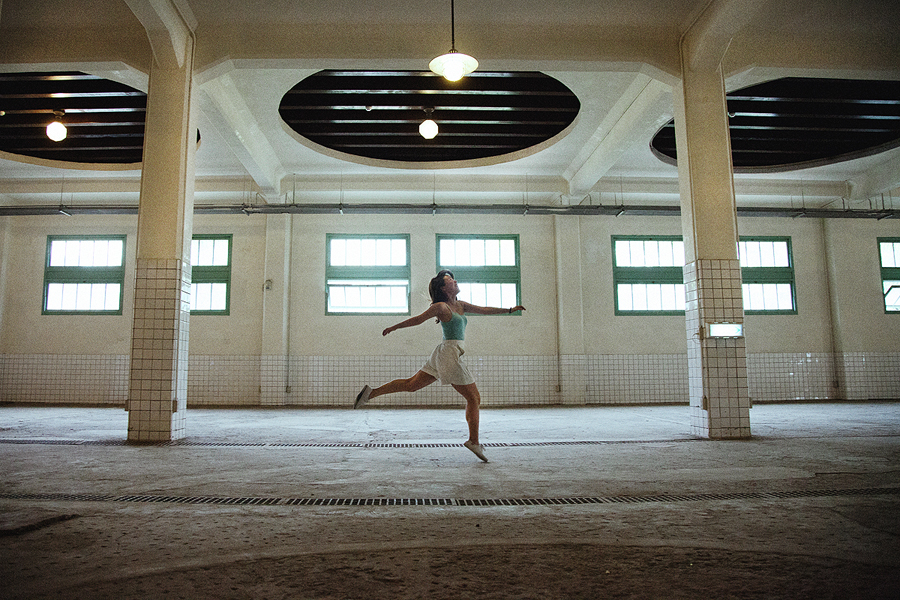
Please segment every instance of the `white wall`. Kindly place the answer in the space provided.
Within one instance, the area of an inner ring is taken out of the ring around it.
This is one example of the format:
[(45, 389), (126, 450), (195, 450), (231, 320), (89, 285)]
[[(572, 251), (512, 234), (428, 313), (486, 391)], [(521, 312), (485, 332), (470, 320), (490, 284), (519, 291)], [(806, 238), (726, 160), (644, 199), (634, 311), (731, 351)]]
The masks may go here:
[[(528, 310), (521, 316), (471, 317), (467, 338), (467, 354), (479, 363), (492, 400), (514, 402), (534, 393), (543, 402), (570, 401), (594, 402), (681, 401), (681, 361), (686, 350), (684, 317), (614, 316), (611, 235), (681, 235), (679, 217), (602, 217), (395, 215), (196, 216), (195, 233), (232, 233), (234, 242), (230, 316), (193, 316), (190, 323), (191, 390), (206, 403), (254, 404), (263, 397), (273, 404), (307, 404), (312, 397), (349, 394), (365, 378), (409, 375), (440, 338), (440, 328), (430, 323), (381, 337), (382, 329), (406, 316), (329, 316), (325, 314), (325, 237), (327, 233), (402, 233), (411, 235), (412, 313), (428, 307), (426, 285), (435, 272), (436, 233), (519, 234), (521, 250), (522, 301)], [(90, 382), (93, 367), (85, 357), (105, 356), (110, 402), (118, 402), (127, 368), (132, 323), (136, 217), (132, 216), (0, 217), (0, 377), (7, 388), (3, 399), (14, 401), (31, 387), (27, 401), (45, 397), (66, 400), (72, 372)], [(900, 315), (883, 312), (876, 238), (900, 235), (900, 224), (893, 220), (741, 218), (739, 235), (790, 235), (795, 265), (798, 315), (746, 316), (747, 347), (755, 383), (754, 401), (833, 397), (897, 397)], [(122, 316), (61, 316), (40, 315), (47, 235), (126, 233), (126, 286)], [(53, 357), (65, 357), (70, 370), (58, 375), (52, 394), (41, 388), (42, 378), (57, 377)], [(356, 362), (380, 358), (395, 360), (353, 378)], [(878, 366), (874, 375), (848, 373), (874, 358)], [(329, 379), (342, 380), (347, 389), (322, 388)], [(323, 376), (306, 373), (324, 360)], [(516, 368), (542, 370), (522, 379)], [(435, 402), (456, 400), (435, 390)], [(861, 390), (856, 396), (845, 388), (850, 381)]]

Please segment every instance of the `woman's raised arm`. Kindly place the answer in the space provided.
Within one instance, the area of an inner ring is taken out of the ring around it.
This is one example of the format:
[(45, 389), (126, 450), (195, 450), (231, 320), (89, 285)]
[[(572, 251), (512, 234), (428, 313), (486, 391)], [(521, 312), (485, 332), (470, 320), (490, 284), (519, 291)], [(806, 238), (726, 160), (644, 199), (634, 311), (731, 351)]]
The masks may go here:
[(442, 302), (431, 304), (428, 309), (419, 315), (410, 318), (406, 320), (384, 329), (382, 335), (385, 336), (392, 332), (402, 328), (412, 327), (423, 323), (432, 318), (440, 318), (442, 314), (451, 310)]

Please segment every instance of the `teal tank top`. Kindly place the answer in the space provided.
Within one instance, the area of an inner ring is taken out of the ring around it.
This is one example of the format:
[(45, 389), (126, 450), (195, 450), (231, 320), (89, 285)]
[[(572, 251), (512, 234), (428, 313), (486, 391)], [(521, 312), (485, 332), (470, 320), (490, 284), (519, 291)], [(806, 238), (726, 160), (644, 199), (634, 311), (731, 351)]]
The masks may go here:
[(451, 320), (441, 323), (443, 331), (443, 340), (454, 340), (463, 341), (465, 338), (465, 329), (467, 322), (466, 316), (454, 312)]

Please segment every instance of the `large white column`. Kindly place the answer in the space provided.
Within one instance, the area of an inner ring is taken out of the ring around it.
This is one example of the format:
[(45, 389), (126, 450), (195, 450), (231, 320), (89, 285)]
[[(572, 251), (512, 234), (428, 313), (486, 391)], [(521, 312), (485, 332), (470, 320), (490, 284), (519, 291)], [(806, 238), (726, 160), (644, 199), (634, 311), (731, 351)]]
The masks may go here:
[(744, 337), (710, 339), (706, 324), (723, 322), (743, 324), (742, 285), (738, 249), (738, 234), (725, 87), (721, 64), (734, 23), (735, 11), (740, 8), (736, 3), (724, 0), (713, 2), (682, 41), (682, 81), (674, 91), (677, 154), (685, 251), (686, 325), (692, 434), (708, 438), (750, 438), (749, 397)]
[(197, 139), (192, 93), (193, 38), (189, 36), (187, 50), (182, 61), (155, 62), (150, 71), (144, 142), (138, 226), (134, 319), (128, 404), (128, 441), (163, 441), (183, 438), (186, 407), (190, 302), (190, 247), (192, 224), (195, 168), (194, 163)]

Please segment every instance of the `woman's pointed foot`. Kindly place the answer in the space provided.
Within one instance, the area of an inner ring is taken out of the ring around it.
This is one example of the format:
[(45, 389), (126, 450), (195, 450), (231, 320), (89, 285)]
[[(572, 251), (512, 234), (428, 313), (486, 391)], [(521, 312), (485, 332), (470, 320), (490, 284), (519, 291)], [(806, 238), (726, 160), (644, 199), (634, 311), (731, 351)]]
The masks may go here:
[(355, 400), (354, 409), (358, 409), (366, 404), (372, 391), (372, 387), (365, 385), (361, 391), (360, 391)]
[(474, 443), (470, 441), (466, 441), (464, 444), (465, 447), (471, 451), (480, 459), (484, 462), (489, 462), (484, 453), (484, 449), (482, 444)]

